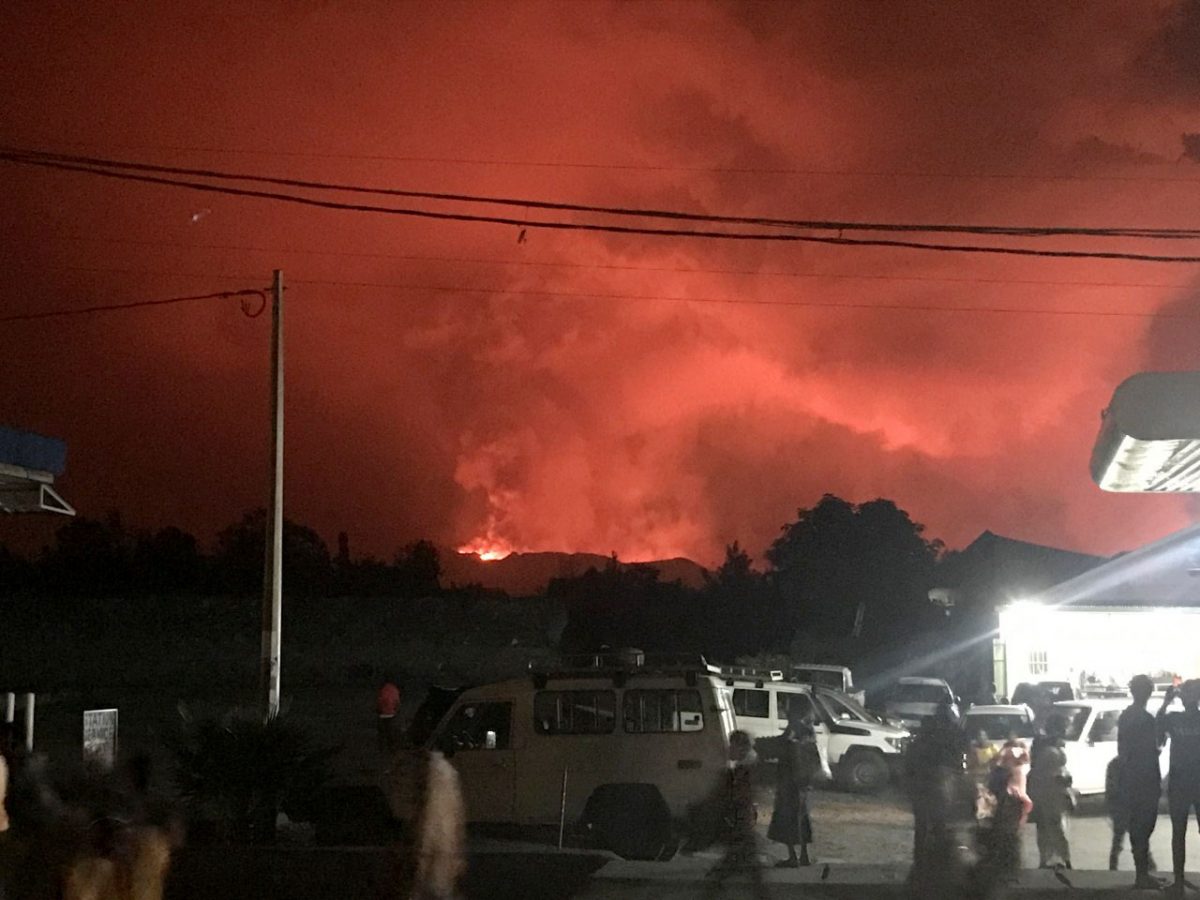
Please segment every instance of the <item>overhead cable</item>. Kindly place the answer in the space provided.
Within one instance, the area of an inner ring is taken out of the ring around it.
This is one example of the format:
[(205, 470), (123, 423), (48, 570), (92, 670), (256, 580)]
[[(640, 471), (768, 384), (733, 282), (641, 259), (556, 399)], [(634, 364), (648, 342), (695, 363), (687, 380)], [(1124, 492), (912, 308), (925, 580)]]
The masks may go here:
[[(183, 177), (245, 182), (285, 187), (449, 202), (492, 205), (560, 212), (577, 212), (629, 218), (646, 218), (717, 224), (839, 232), (852, 231), (1033, 237), (1071, 236), (1187, 240), (1200, 238), (1200, 230), (1129, 227), (1088, 228), (1069, 226), (1044, 227), (1034, 226), (893, 223), (722, 215), (673, 210), (593, 205), (533, 199), (399, 189), (172, 166), (0, 147), (0, 159), (11, 162), (51, 163)], [(526, 224), (537, 227), (537, 222), (520, 223), (509, 220), (504, 224)]]
[[(164, 306), (196, 301), (256, 296), (262, 298), (265, 304), (267, 289), (242, 289), (204, 294), (145, 300), (41, 311), (0, 316), (0, 322), (10, 322), (27, 321), (76, 316), (138, 308)], [(261, 312), (261, 308), (252, 313), (248, 310), (244, 310), (248, 316), (255, 317)]]
[(93, 234), (48, 233), (37, 236), (37, 240), (55, 240), (195, 250), (231, 251), (270, 254), (423, 262), (629, 272), (711, 275), (827, 280), (860, 280), (901, 282), (1103, 288), (1169, 289), (1190, 287), (1186, 282), (1081, 280), (892, 274), (861, 272), (833, 272), (763, 269), (738, 269), (564, 261), (518, 257), (509, 258), (419, 254), (407, 254), (342, 250), (322, 248), (186, 242), (114, 237)]
[[(1059, 172), (1053, 173), (1021, 172), (959, 172), (916, 170), (730, 166), (708, 166), (659, 163), (610, 162), (419, 155), (390, 153), (356, 153), (331, 149), (321, 150), (273, 149), (172, 144), (106, 143), (106, 147), (118, 151), (126, 150), (178, 154), (197, 154), (275, 158), (320, 159), (372, 162), (387, 162), (488, 167), (694, 173), (720, 175), (756, 175), (809, 177), (950, 180), (986, 180), (1048, 182), (1145, 183), (1200, 183), (1199, 176), (1125, 175), (1102, 175)], [(61, 146), (94, 147), (94, 142), (56, 140)], [(1169, 160), (1162, 160), (1160, 166), (1178, 166)]]
[[(960, 306), (948, 304), (914, 303), (886, 304), (859, 302), (696, 295), (691, 296), (520, 288), (514, 287), (435, 284), (291, 277), (288, 282), (294, 287), (336, 287), (481, 296), (512, 296), (572, 300), (600, 300), (802, 308), (888, 312), (976, 313), (998, 315), (1029, 315), (1114, 318), (1200, 320), (1200, 313), (1066, 308), (996, 306)], [(213, 279), (246, 280), (247, 275), (204, 272), (171, 272), (140, 269), (74, 266), (50, 267), (45, 268), (96, 274), (108, 274), (190, 279)]]

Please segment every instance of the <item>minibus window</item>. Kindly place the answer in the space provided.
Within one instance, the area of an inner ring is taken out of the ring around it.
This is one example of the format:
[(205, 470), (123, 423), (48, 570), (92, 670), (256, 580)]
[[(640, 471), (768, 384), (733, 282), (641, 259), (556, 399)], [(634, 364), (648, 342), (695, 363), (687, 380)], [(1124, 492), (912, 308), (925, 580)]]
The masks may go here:
[[(511, 702), (476, 702), (459, 705), (434, 746), (456, 752), (472, 750), (506, 750), (510, 747), (511, 724)], [(488, 735), (495, 735), (494, 743)]]
[(692, 732), (703, 730), (704, 724), (702, 706), (699, 692), (694, 690), (651, 689), (626, 690), (623, 701), (623, 719), (626, 732), (635, 733)]
[(743, 689), (738, 688), (733, 691), (733, 707), (736, 716), (742, 717), (769, 718), (769, 692), (765, 690)]
[(537, 733), (550, 735), (571, 734), (608, 734), (613, 732), (615, 725), (615, 693), (611, 691), (541, 691), (536, 694), (534, 700), (534, 726)]

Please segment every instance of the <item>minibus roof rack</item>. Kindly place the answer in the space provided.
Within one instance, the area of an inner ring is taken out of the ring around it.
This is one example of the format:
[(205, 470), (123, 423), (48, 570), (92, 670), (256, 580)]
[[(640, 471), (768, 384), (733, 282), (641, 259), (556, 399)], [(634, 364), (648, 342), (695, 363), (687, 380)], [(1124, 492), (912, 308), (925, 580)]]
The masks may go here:
[(600, 676), (619, 672), (630, 675), (679, 674), (709, 672), (712, 668), (702, 655), (647, 654), (639, 650), (616, 650), (605, 649), (592, 653), (566, 655), (550, 660), (531, 660), (527, 667), (530, 674), (544, 678), (558, 678)]

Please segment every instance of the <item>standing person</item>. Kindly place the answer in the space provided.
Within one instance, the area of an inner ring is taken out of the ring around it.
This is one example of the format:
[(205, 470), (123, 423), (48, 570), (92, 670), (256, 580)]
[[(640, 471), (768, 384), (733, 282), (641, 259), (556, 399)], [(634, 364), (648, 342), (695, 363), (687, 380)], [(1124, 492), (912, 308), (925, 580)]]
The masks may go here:
[(1121, 760), (1119, 755), (1111, 760), (1106, 768), (1105, 783), (1105, 801), (1112, 832), (1109, 859), (1109, 871), (1118, 871), (1120, 856), (1124, 847), (1125, 838), (1129, 831), (1129, 816), (1127, 806), (1121, 794)]
[(989, 779), (988, 790), (994, 796), (995, 810), (990, 820), (980, 824), (979, 860), (973, 873), (974, 882), (972, 896), (989, 897), (996, 895), (1007, 884), (1015, 880), (1020, 867), (1021, 851), (1021, 830), (1033, 806), (1025, 790), (1029, 766), (1029, 753), (1024, 743), (1013, 735), (1002, 747)]
[[(778, 760), (775, 804), (767, 835), (770, 840), (785, 844), (788, 854), (787, 858), (775, 865), (781, 868), (793, 868), (812, 865), (808, 849), (813, 837), (808, 805), (810, 788), (819, 777), (821, 770), (821, 759), (811, 721), (804, 715), (794, 714), (789, 716), (789, 721)], [(797, 844), (801, 850), (797, 856)]]
[(928, 877), (945, 874), (953, 842), (948, 824), (950, 809), (964, 770), (965, 739), (949, 703), (941, 703), (933, 716), (922, 725), (906, 758), (906, 771), (914, 819), (914, 844), (911, 880), (914, 886), (926, 886)]
[(376, 706), (378, 722), (377, 729), (378, 745), (380, 754), (389, 764), (396, 748), (397, 720), (401, 702), (401, 693), (394, 677), (388, 677), (380, 687), (376, 699)]
[(1161, 737), (1155, 719), (1145, 708), (1154, 689), (1153, 681), (1145, 674), (1134, 676), (1129, 685), (1133, 703), (1122, 712), (1118, 721), (1118, 754), (1109, 767), (1106, 789), (1113, 825), (1113, 841), (1110, 853), (1110, 870), (1117, 870), (1125, 833), (1128, 832), (1136, 874), (1134, 887), (1140, 889), (1153, 889), (1160, 886), (1158, 881), (1149, 874), (1154, 867), (1149, 848), (1150, 837), (1155, 828), (1161, 791), (1161, 776), (1159, 760)]
[[(1172, 825), (1172, 858), (1175, 890), (1181, 894), (1185, 885), (1186, 831), (1191, 813), (1194, 808), (1200, 820), (1200, 680), (1192, 679), (1185, 682), (1177, 690), (1173, 685), (1167, 692), (1157, 716), (1161, 731), (1170, 741), (1168, 799)], [(1182, 712), (1168, 712), (1168, 707), (1177, 695), (1185, 706)]]
[(1028, 781), (1029, 795), (1034, 805), (1040, 868), (1071, 869), (1070, 849), (1066, 831), (1067, 817), (1074, 807), (1074, 799), (1071, 790), (1071, 778), (1067, 768), (1064, 736), (1066, 723), (1061, 715), (1053, 715), (1046, 725), (1045, 736), (1035, 744)]
[(967, 771), (975, 786), (975, 800), (974, 809), (977, 822), (989, 818), (994, 814), (995, 798), (988, 785), (999, 752), (984, 730), (979, 730), (969, 749)]
[(730, 734), (729, 747), (730, 765), (723, 774), (715, 800), (719, 811), (726, 853), (709, 873), (709, 885), (705, 892), (706, 897), (716, 896), (730, 875), (745, 873), (751, 875), (755, 896), (759, 898), (769, 898), (757, 857), (757, 841), (755, 831), (757, 812), (753, 799), (752, 768), (756, 760), (751, 735), (739, 730)]

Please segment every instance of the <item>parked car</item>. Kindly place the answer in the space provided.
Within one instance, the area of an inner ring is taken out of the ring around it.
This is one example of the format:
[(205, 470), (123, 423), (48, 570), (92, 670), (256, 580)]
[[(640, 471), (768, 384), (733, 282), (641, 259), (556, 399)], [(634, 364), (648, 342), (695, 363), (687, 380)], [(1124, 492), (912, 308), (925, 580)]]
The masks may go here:
[(731, 691), (736, 727), (755, 737), (760, 756), (768, 762), (776, 757), (776, 750), (773, 744), (787, 727), (789, 712), (798, 708), (811, 714), (817, 739), (825, 751), (834, 776), (840, 786), (857, 792), (870, 792), (882, 789), (896, 772), (910, 739), (909, 731), (885, 723), (865, 709), (855, 698), (839, 691), (783, 679), (781, 672), (763, 672), (755, 675), (747, 670), (724, 670), (725, 686)]
[(1117, 725), (1120, 714), (1129, 704), (1129, 699), (1082, 699), (1054, 703), (1049, 714), (1062, 716), (1066, 723), (1065, 743), (1068, 769), (1072, 777), (1074, 789), (1081, 795), (1095, 795), (1104, 793), (1107, 766), (1117, 754)]
[(1045, 707), (1056, 702), (1076, 699), (1077, 693), (1069, 682), (1057, 681), (1042, 681), (1037, 683), (1023, 682), (1018, 684), (1013, 691), (1010, 702), (1017, 705), (1027, 705), (1036, 711), (1041, 707)]
[(934, 715), (939, 705), (946, 703), (950, 704), (954, 715), (959, 715), (957, 699), (946, 681), (938, 678), (907, 676), (899, 679), (885, 702), (885, 711), (887, 718), (894, 720), (910, 731), (918, 729), (924, 721)]
[(865, 704), (865, 693), (855, 687), (851, 670), (844, 666), (820, 664), (800, 663), (791, 666), (788, 674), (791, 681), (839, 691), (852, 697), (860, 704)]
[(998, 748), (1014, 734), (1018, 737), (1027, 741), (1033, 738), (1035, 729), (1033, 711), (1026, 705), (1000, 705), (974, 705), (963, 716), (962, 725), (967, 738), (974, 740), (980, 732), (984, 733), (989, 741)]
[(450, 754), (461, 781), (468, 822), (528, 826), (559, 826), (587, 830), (606, 848), (630, 858), (656, 858), (674, 851), (678, 827), (686, 821), (690, 806), (708, 794), (727, 765), (729, 738), (735, 726), (725, 681), (712, 675), (701, 658), (693, 664), (614, 659), (598, 655), (589, 664), (567, 664), (531, 670), (530, 676), (443, 694), (438, 699), (449, 707), (404, 763), (393, 768), (387, 784), (392, 814), (401, 821), (410, 821), (416, 807), (414, 765), (422, 764), (425, 750), (439, 749)]

